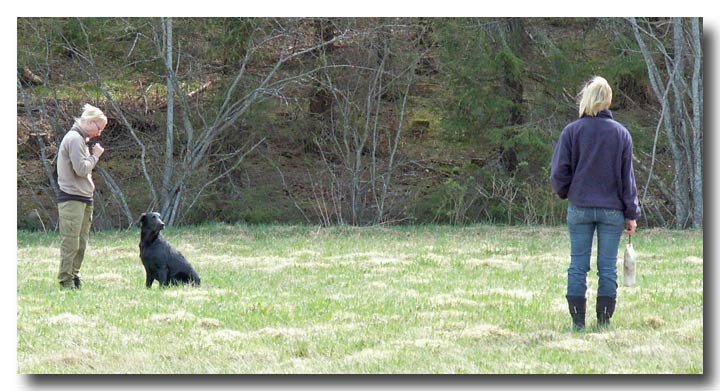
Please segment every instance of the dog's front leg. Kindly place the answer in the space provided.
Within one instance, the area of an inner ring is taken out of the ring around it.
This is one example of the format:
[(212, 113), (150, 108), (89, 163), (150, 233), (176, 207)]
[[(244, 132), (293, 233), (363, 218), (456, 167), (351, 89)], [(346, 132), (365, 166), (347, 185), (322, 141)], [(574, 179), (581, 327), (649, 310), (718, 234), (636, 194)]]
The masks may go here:
[(153, 282), (155, 278), (154, 274), (146, 270), (146, 288), (151, 288)]
[(158, 270), (158, 276), (157, 278), (160, 284), (160, 286), (168, 286), (168, 279), (169, 269), (165, 268), (163, 269)]

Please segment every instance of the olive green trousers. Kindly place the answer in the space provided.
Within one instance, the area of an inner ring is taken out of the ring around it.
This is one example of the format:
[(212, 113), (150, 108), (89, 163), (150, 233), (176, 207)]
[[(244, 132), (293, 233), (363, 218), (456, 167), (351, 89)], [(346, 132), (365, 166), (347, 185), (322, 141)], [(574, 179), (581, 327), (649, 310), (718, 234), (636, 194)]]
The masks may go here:
[(61, 245), (61, 259), (58, 277), (58, 280), (61, 286), (67, 288), (71, 288), (75, 285), (73, 279), (79, 279), (79, 273), (87, 246), (92, 220), (93, 206), (79, 201), (65, 201), (58, 204), (59, 220), (59, 227), (62, 240)]

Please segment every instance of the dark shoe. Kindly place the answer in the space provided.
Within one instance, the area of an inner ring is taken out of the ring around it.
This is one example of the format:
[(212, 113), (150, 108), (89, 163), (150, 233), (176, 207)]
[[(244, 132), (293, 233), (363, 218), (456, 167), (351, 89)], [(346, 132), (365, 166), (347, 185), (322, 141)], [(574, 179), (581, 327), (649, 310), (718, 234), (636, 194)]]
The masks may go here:
[(585, 327), (586, 303), (587, 299), (584, 297), (570, 296), (566, 296), (568, 303), (569, 311), (571, 315), (573, 323), (573, 329), (576, 331), (582, 331)]
[(597, 321), (598, 327), (605, 328), (610, 326), (610, 320), (614, 314), (616, 303), (616, 298), (609, 297), (603, 296), (598, 296), (597, 299), (596, 309), (597, 315)]
[(81, 285), (82, 285), (81, 281), (79, 277), (75, 277), (74, 279), (73, 277), (74, 288), (79, 289), (81, 289)]
[(62, 290), (70, 290), (77, 289), (72, 281), (66, 281), (64, 282), (60, 282), (60, 286)]
[(599, 328), (606, 328), (610, 326), (610, 318), (607, 314), (599, 313), (597, 315), (597, 324)]

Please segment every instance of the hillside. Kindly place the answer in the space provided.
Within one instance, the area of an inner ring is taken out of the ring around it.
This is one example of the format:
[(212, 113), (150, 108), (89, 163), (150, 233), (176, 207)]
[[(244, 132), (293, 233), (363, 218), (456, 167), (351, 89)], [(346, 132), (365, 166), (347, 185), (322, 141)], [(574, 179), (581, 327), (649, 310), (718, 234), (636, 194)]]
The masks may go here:
[[(20, 21), (18, 37), (19, 61), (40, 76), (40, 85), (26, 81), (18, 98), (18, 229), (54, 229), (57, 221), (53, 190), (46, 169), (54, 170), (56, 146), (84, 101), (103, 107), (110, 120), (100, 142), (107, 148), (94, 178), (97, 186), (95, 229), (127, 227), (143, 211), (163, 208), (163, 199), (179, 225), (213, 221), (258, 223), (365, 224), (469, 223), (562, 224), (565, 206), (548, 191), (547, 172), (554, 142), (565, 124), (575, 116), (573, 97), (582, 81), (597, 73), (608, 75), (616, 92), (613, 114), (631, 130), (636, 146), (638, 187), (645, 185), (657, 118), (641, 60), (622, 48), (630, 32), (613, 30), (619, 21), (596, 19), (451, 20), (429, 19), (282, 20), (284, 38), (256, 44), (254, 34), (261, 30), (267, 38), (276, 26), (259, 25), (250, 33), (248, 21), (176, 19), (174, 35), (182, 49), (176, 74), (184, 95), (176, 97), (173, 170), (176, 198), (164, 198), (162, 186), (166, 148), (167, 88), (159, 56), (147, 64), (135, 61), (136, 52), (153, 53), (150, 41), (142, 41), (157, 20), (125, 22), (121, 31), (119, 19), (84, 21), (91, 37), (95, 28), (119, 35), (114, 44), (104, 40), (91, 47), (68, 45), (69, 32), (78, 21)], [(673, 181), (662, 139), (654, 170), (661, 180), (652, 183), (645, 202), (649, 212), (643, 224), (664, 225), (671, 217), (666, 184)], [(58, 23), (66, 38), (50, 61), (39, 62), (32, 36), (23, 34), (31, 27), (46, 33), (46, 42), (58, 39), (51, 23)], [(193, 143), (212, 136), (202, 157), (193, 162)], [(233, 102), (239, 109), (220, 119), (223, 102)], [(135, 42), (124, 35), (131, 27), (137, 30)], [(85, 59), (92, 50), (96, 63)], [(243, 81), (232, 91), (234, 80)], [(622, 45), (617, 34), (625, 34)]]

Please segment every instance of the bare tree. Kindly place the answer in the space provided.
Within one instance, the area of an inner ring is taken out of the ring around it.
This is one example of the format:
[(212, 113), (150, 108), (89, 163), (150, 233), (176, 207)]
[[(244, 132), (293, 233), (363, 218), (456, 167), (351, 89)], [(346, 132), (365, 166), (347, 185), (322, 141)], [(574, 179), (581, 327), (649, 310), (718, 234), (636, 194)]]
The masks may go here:
[[(214, 107), (211, 102), (204, 105), (202, 101), (190, 102), (188, 98), (190, 94), (182, 88), (182, 80), (177, 67), (166, 66), (168, 83), (171, 83), (182, 108), (181, 113), (184, 135), (181, 157), (172, 159), (178, 168), (167, 183), (167, 197), (162, 201), (161, 213), (167, 216), (171, 224), (179, 218), (181, 202), (190, 186), (189, 180), (192, 175), (202, 171), (210, 165), (229, 165), (230, 169), (225, 170), (218, 176), (207, 177), (192, 185), (195, 190), (191, 200), (185, 205), (191, 205), (195, 203), (209, 184), (218, 180), (238, 167), (249, 152), (255, 149), (264, 140), (248, 140), (244, 144), (225, 153), (216, 153), (215, 150), (223, 150), (221, 136), (229, 132), (237, 131), (238, 123), (253, 105), (264, 98), (283, 98), (282, 90), (288, 84), (308, 76), (312, 71), (282, 72), (288, 62), (342, 39), (343, 33), (314, 45), (298, 49), (290, 45), (301, 33), (296, 30), (297, 24), (295, 20), (270, 20), (264, 25), (254, 25), (253, 34), (248, 38), (246, 51), (243, 60), (237, 67), (234, 75), (225, 86), (213, 91), (220, 104)], [(249, 70), (253, 60), (270, 48), (276, 48), (276, 58), (272, 66), (259, 70)]]
[[(382, 20), (370, 20), (376, 25), (348, 28), (358, 33), (348, 39), (354, 44), (342, 51), (334, 51), (332, 56), (322, 56), (323, 66), (317, 81), (328, 94), (331, 102), (326, 121), (321, 124), (321, 132), (316, 142), (328, 175), (328, 181), (332, 182), (330, 197), (336, 213), (327, 213), (322, 209), (325, 222), (328, 215), (333, 215), (342, 223), (346, 222), (355, 225), (387, 222), (392, 183), (395, 172), (401, 161), (398, 157), (410, 89), (415, 81), (414, 71), (422, 54), (419, 50), (402, 50), (401, 45), (416, 46), (418, 34), (412, 35), (417, 26), (402, 20)], [(396, 106), (394, 110), (388, 110), (389, 105)]]
[[(173, 50), (172, 27), (172, 18), (161, 18), (161, 22), (165, 39), (163, 47), (165, 69), (168, 75), (167, 80), (167, 97), (165, 154), (164, 173), (162, 182), (161, 205), (161, 211), (168, 211), (171, 199), (170, 195), (174, 161), (173, 157), (174, 147), (174, 80), (173, 62), (172, 58)], [(174, 215), (166, 216), (167, 220), (171, 222), (174, 220)]]
[(647, 66), (650, 84), (661, 107), (658, 128), (662, 122), (673, 158), (675, 175), (674, 184), (675, 225), (679, 227), (703, 227), (703, 174), (702, 170), (703, 154), (702, 150), (703, 134), (702, 110), (703, 104), (703, 91), (701, 30), (699, 18), (676, 18), (659, 22), (639, 21), (635, 18), (629, 18), (636, 40)]

